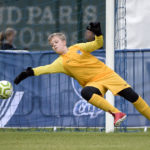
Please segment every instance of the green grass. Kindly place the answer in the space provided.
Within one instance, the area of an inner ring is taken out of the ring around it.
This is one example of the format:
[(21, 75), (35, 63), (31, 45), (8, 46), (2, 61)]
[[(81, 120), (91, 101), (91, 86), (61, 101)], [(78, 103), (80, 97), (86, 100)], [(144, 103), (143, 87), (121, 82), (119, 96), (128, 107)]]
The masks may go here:
[(8, 130), (2, 129), (4, 130), (0, 130), (0, 150), (150, 150), (150, 132), (146, 133), (141, 132), (129, 133), (109, 133), (109, 134), (98, 132), (47, 132), (41, 131), (39, 132), (23, 130), (19, 131)]

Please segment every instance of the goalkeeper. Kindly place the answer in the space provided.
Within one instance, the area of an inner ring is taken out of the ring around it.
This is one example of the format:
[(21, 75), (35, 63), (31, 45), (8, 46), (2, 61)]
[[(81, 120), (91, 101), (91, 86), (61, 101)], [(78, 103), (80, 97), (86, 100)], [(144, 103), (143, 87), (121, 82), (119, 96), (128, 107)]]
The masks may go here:
[(76, 79), (80, 84), (83, 88), (81, 92), (82, 97), (90, 103), (95, 106), (103, 110), (112, 114), (114, 118), (114, 126), (119, 126), (122, 121), (126, 118), (126, 114), (121, 112), (116, 108), (110, 104), (107, 100), (103, 99), (105, 94), (108, 89), (115, 95), (119, 95), (127, 100), (132, 103), (137, 110), (148, 119), (150, 120), (150, 108), (146, 102), (131, 88), (131, 86), (116, 73), (90, 53), (99, 48), (103, 46), (103, 38), (101, 30), (100, 23), (89, 23), (88, 29), (93, 32), (96, 36), (94, 41), (85, 43), (81, 43), (68, 47), (66, 45), (66, 36), (62, 33), (54, 33), (48, 36), (49, 43), (52, 47), (52, 49), (60, 56), (52, 63), (47, 65), (34, 68), (29, 67), (24, 71), (19, 74), (14, 81), (15, 84), (19, 84), (21, 81), (30, 76), (38, 76), (44, 74), (59, 73), (63, 73), (68, 75)]

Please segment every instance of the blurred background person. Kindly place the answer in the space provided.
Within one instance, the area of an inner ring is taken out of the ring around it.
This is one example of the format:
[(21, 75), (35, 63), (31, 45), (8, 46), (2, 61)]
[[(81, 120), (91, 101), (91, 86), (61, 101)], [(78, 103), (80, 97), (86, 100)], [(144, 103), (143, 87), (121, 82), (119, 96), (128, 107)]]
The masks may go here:
[(88, 29), (88, 25), (86, 29), (87, 29), (85, 32), (85, 40), (88, 42), (94, 41), (95, 39), (95, 34), (91, 31)]
[(17, 32), (16, 31), (15, 29), (11, 28), (7, 28), (5, 31), (0, 33), (0, 49), (3, 50), (16, 50), (16, 48), (14, 44), (13, 45), (15, 37)]
[[(90, 22), (89, 24), (86, 28), (85, 34), (85, 38), (86, 42), (90, 42), (95, 40), (95, 34), (92, 32), (90, 26)], [(94, 22), (97, 23), (101, 23), (99, 22)], [(104, 47), (100, 47), (100, 49), (102, 48)]]

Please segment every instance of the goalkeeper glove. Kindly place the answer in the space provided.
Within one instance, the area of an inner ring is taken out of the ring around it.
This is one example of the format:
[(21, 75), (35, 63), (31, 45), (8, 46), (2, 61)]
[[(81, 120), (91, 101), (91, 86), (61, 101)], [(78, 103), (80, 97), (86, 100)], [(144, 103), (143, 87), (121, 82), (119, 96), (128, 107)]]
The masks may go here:
[(93, 32), (96, 36), (98, 36), (102, 35), (100, 22), (93, 22), (89, 23), (89, 25), (87, 26), (87, 30), (89, 30)]
[(30, 67), (29, 67), (24, 71), (22, 72), (15, 78), (14, 83), (17, 84), (18, 84), (23, 80), (30, 76), (34, 76), (34, 72), (32, 68)]

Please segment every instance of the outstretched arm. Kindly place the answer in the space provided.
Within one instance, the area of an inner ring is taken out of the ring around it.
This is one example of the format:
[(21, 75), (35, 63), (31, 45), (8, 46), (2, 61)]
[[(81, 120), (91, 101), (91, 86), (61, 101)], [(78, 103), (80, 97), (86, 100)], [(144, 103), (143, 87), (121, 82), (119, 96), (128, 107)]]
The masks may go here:
[(65, 71), (63, 67), (62, 61), (62, 57), (57, 58), (52, 64), (47, 65), (34, 68), (33, 69), (35, 77), (36, 76), (38, 76), (44, 74), (59, 73), (65, 73)]
[(87, 52), (91, 52), (98, 49), (103, 47), (103, 38), (101, 28), (100, 22), (94, 22), (96, 23), (91, 22), (87, 27), (87, 30), (89, 30), (95, 34), (95, 40), (91, 42), (83, 43), (76, 44), (76, 46), (78, 46), (83, 50)]
[(103, 36), (102, 35), (98, 36), (95, 36), (95, 40), (91, 42), (81, 43), (75, 45), (78, 46), (83, 50), (90, 53), (90, 52), (94, 52), (93, 51), (103, 47)]
[(34, 68), (29, 67), (24, 71), (19, 74), (15, 79), (14, 82), (15, 84), (19, 84), (20, 82), (28, 77), (33, 76), (38, 76), (43, 74), (58, 73), (65, 73), (65, 71), (62, 64), (62, 58), (60, 57), (58, 58), (51, 64), (47, 65)]

